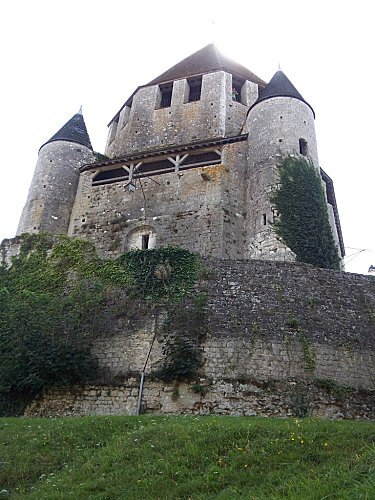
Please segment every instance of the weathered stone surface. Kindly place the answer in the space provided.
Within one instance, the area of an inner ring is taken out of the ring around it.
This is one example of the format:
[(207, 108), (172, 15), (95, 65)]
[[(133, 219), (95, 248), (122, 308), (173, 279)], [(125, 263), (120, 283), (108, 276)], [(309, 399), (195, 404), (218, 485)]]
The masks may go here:
[[(60, 140), (42, 146), (26, 206), (20, 222), (19, 232), (63, 232), (92, 241), (102, 257), (115, 257), (131, 248), (142, 248), (145, 235), (150, 248), (171, 245), (187, 248), (207, 257), (207, 276), (197, 286), (195, 292), (207, 293), (205, 334), (200, 342), (203, 363), (197, 376), (210, 388), (204, 397), (191, 392), (188, 386), (180, 385), (178, 399), (174, 387), (148, 381), (145, 388), (144, 411), (166, 413), (291, 414), (292, 400), (301, 400), (303, 395), (293, 393), (294, 387), (311, 388), (311, 414), (369, 416), (372, 410), (359, 413), (355, 399), (359, 388), (374, 389), (375, 306), (374, 281), (365, 277), (315, 269), (291, 262), (296, 256), (276, 236), (272, 229), (275, 213), (270, 201), (270, 193), (278, 181), (277, 166), (283, 155), (308, 154), (319, 169), (313, 113), (309, 105), (297, 96), (273, 95), (256, 103), (262, 83), (244, 80), (226, 68), (210, 66), (202, 75), (202, 85), (199, 100), (189, 99), (191, 78), (180, 78), (168, 83), (172, 100), (162, 107), (162, 86), (151, 84), (139, 88), (112, 121), (106, 149), (109, 160), (81, 168), (83, 163), (91, 164), (94, 158), (89, 147)], [(156, 317), (155, 312), (132, 304), (132, 314), (125, 308), (123, 316), (94, 342), (93, 351), (97, 356), (104, 375), (100, 386), (51, 392), (28, 412), (53, 412), (48, 405), (55, 400), (55, 414), (101, 414), (134, 413), (138, 391), (138, 378), (156, 333), (146, 372), (147, 376), (164, 362), (159, 328), (166, 311)], [(314, 389), (315, 379), (350, 387), (353, 395), (348, 407)], [(208, 161), (177, 165), (169, 157), (187, 151), (200, 160), (203, 154), (210, 153)], [(19, 248), (19, 240), (4, 243), (2, 260), (8, 264)], [(330, 205), (327, 198), (329, 217), (337, 244), (339, 239), (337, 208)], [(145, 171), (132, 171), (127, 163), (144, 161)], [(130, 171), (139, 176), (128, 186)], [(301, 139), (308, 151), (299, 151)], [(275, 391), (268, 383), (276, 380)]]
[[(252, 381), (240, 384), (234, 381), (228, 381), (220, 379), (205, 385), (205, 394), (195, 394), (191, 385), (165, 386), (160, 382), (146, 380), (142, 400), (142, 413), (153, 414), (180, 415), (184, 414), (203, 415), (260, 416), (304, 416), (309, 415), (328, 418), (375, 419), (374, 391), (348, 390), (343, 393), (326, 390), (313, 383), (303, 384), (291, 380), (285, 381), (282, 385), (261, 381)], [(138, 401), (138, 381), (134, 379), (126, 379), (123, 384), (115, 389), (105, 386), (95, 387), (89, 386), (50, 390), (42, 397), (31, 404), (24, 415), (41, 417), (58, 416), (112, 415), (135, 415)]]
[(37, 163), (25, 206), (23, 210), (17, 231), (17, 235), (24, 233), (51, 232), (55, 234), (62, 233), (67, 233), (72, 209), (76, 194), (79, 177), (79, 167), (85, 163), (91, 163), (94, 158), (92, 150), (85, 146), (77, 143), (58, 140), (44, 145), (40, 150)]
[[(198, 373), (194, 384), (203, 387), (202, 394), (195, 394), (187, 384), (179, 384), (177, 400), (171, 399), (176, 391), (173, 385), (151, 380), (150, 376), (163, 362), (161, 338), (158, 333), (164, 316), (157, 318), (153, 312), (138, 308), (140, 318), (136, 319), (137, 310), (133, 311), (131, 321), (120, 319), (111, 335), (104, 334), (94, 345), (94, 351), (106, 373), (104, 387), (51, 392), (28, 410), (29, 414), (41, 414), (55, 411), (53, 399), (57, 397), (56, 412), (63, 414), (134, 414), (138, 392), (138, 380), (148, 354), (156, 328), (157, 334), (146, 369), (146, 383), (143, 402), (145, 412), (174, 414), (181, 413), (248, 415), (287, 415), (297, 411), (291, 408), (303, 404), (303, 410), (313, 415), (354, 418), (373, 418), (374, 404), (375, 329), (373, 313), (375, 309), (375, 283), (372, 278), (353, 274), (315, 269), (304, 264), (258, 261), (227, 261), (212, 259), (206, 261), (205, 277), (196, 287), (195, 292), (207, 293), (205, 336), (200, 344), (204, 362)], [(131, 373), (137, 378), (128, 378)]]

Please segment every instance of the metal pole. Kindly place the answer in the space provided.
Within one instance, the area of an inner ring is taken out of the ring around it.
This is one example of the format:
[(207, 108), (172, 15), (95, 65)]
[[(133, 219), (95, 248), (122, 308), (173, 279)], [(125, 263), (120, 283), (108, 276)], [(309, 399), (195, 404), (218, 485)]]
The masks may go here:
[(140, 384), (139, 389), (138, 399), (137, 406), (136, 415), (138, 415), (140, 414), (142, 399), (143, 387), (144, 383), (144, 379), (145, 375), (144, 371), (142, 371), (141, 376)]
[(157, 332), (156, 327), (155, 325), (155, 332), (153, 336), (149, 351), (142, 371), (141, 373), (141, 377), (139, 389), (138, 399), (137, 406), (136, 415), (139, 415), (141, 410), (142, 397), (144, 381), (145, 376), (145, 372), (150, 355), (153, 347)]

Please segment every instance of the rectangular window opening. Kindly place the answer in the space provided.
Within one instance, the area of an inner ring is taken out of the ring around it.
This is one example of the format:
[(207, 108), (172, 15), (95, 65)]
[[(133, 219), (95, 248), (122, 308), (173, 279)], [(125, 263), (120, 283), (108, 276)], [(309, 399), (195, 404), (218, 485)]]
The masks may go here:
[(242, 103), (241, 97), (241, 94), (243, 85), (245, 82), (245, 80), (238, 79), (233, 77), (232, 80), (232, 84), (231, 97), (233, 101)]
[(148, 249), (149, 247), (149, 242), (150, 234), (145, 234), (143, 235), (142, 236), (142, 249)]
[(171, 83), (159, 86), (161, 93), (161, 95), (160, 108), (166, 108), (171, 106), (173, 87), (173, 82)]
[(201, 99), (202, 80), (202, 76), (193, 79), (189, 79), (188, 82), (190, 90), (189, 91), (189, 97), (188, 102), (192, 102), (197, 101)]
[(263, 225), (267, 225), (267, 218), (266, 214), (263, 214), (262, 219), (263, 217)]
[(308, 152), (307, 142), (305, 139), (301, 138), (299, 140), (299, 151), (301, 155), (306, 156), (307, 156)]

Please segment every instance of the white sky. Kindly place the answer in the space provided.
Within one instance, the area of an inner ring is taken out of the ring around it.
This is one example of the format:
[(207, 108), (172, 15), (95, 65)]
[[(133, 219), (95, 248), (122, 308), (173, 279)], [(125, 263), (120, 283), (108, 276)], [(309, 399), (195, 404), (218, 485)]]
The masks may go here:
[(212, 42), (225, 54), (248, 68), (268, 82), (279, 65), (303, 96), (315, 109), (319, 157), (321, 165), (333, 179), (347, 254), (355, 253), (350, 247), (366, 250), (352, 260), (348, 258), (347, 270), (366, 274), (370, 264), (375, 265), (375, 240), (372, 207), (375, 187), (374, 130), (375, 104), (374, 75), (375, 29), (370, 0), (345, 1), (241, 0), (234, 2), (212, 0), (169, 1), (65, 0), (61, 2), (50, 0), (14, 0), (1, 3), (0, 45), (1, 49), (0, 135), (2, 144), (0, 198), (0, 239), (14, 236), (33, 173), (39, 147), (47, 140), (83, 105), (84, 116), (94, 149), (103, 153), (107, 134), (107, 124), (137, 86), (146, 83), (193, 52)]

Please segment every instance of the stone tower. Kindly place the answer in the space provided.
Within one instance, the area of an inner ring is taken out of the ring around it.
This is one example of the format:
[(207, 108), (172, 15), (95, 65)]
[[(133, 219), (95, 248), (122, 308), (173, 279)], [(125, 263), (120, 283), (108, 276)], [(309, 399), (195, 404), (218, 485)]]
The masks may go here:
[(258, 258), (276, 260), (294, 260), (294, 255), (275, 235), (272, 228), (274, 213), (269, 197), (270, 191), (277, 180), (276, 171), (280, 156), (292, 154), (310, 157), (321, 174), (326, 191), (327, 206), (332, 228), (341, 257), (344, 251), (332, 181), (319, 167), (314, 126), (314, 111), (284, 74), (279, 70), (268, 84), (245, 67), (225, 57), (212, 45), (208, 45), (177, 64), (148, 83), (140, 86), (130, 95), (110, 123), (104, 161), (94, 163), (89, 138), (81, 115), (76, 115), (41, 149), (36, 172), (18, 232), (40, 230), (58, 232), (91, 240), (103, 256), (114, 257), (129, 249), (171, 245), (179, 246), (213, 257), (235, 259)]
[(26, 203), (22, 213), (17, 231), (17, 235), (24, 233), (48, 232), (53, 233), (67, 233), (72, 209), (76, 194), (79, 177), (79, 167), (86, 163), (92, 162), (94, 158), (91, 144), (82, 114), (80, 111), (72, 117), (67, 123), (40, 148), (37, 163)]
[(315, 115), (312, 107), (308, 104), (283, 72), (278, 70), (265, 88), (260, 91), (258, 99), (249, 109), (246, 125), (248, 132), (248, 163), (247, 196), (249, 208), (247, 230), (247, 247), (245, 253), (247, 257), (261, 258), (265, 255), (280, 259), (293, 257), (289, 249), (280, 243), (271, 227), (275, 214), (270, 201), (271, 190), (277, 181), (277, 166), (282, 157), (290, 154), (308, 156), (313, 162), (317, 169), (319, 165), (317, 151), (314, 121)]

